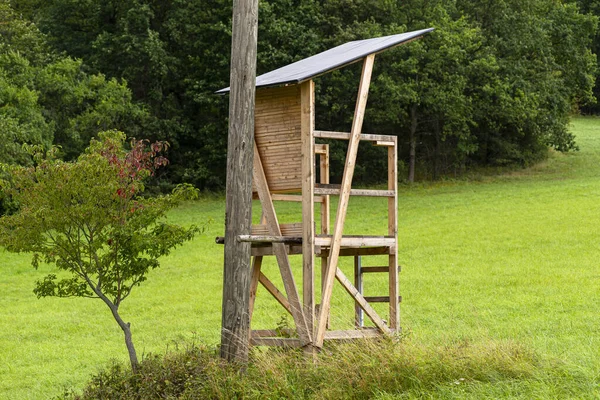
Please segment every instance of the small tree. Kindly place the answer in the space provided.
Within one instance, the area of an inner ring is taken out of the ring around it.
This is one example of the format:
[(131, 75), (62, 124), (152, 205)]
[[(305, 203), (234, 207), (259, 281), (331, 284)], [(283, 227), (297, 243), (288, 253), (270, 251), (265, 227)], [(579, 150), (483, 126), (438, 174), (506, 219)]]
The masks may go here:
[(159, 257), (166, 255), (175, 247), (192, 238), (197, 231), (196, 227), (185, 228), (164, 222), (165, 213), (183, 200), (197, 196), (197, 190), (187, 185), (179, 186), (169, 195), (150, 198), (139, 197), (144, 190), (144, 180), (168, 160), (158, 154), (166, 148), (166, 143), (149, 144), (145, 141), (131, 141), (131, 150), (124, 151), (125, 134), (110, 130), (101, 134), (75, 162), (64, 162), (54, 158), (55, 148), (45, 156), (38, 151), (33, 151), (36, 163), (34, 167), (7, 166), (11, 182), (5, 182), (4, 189), (18, 206), (18, 212), (0, 217), (0, 244), (12, 252), (33, 252), (32, 264), (36, 269), (40, 262), (54, 263), (61, 273), (50, 274), (36, 284), (34, 291), (38, 298), (47, 296), (99, 298), (108, 306), (114, 318), (123, 332), (132, 367), (135, 372), (138, 362), (129, 323), (124, 321), (119, 313), (120, 304), (131, 294), (134, 287), (144, 282), (149, 271), (159, 266)]

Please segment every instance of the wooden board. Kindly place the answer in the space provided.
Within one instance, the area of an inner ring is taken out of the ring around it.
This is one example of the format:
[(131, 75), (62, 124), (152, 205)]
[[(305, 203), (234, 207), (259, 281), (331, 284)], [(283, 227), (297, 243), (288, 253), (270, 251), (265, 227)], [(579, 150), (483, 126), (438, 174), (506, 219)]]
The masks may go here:
[(315, 152), (313, 135), (314, 125), (314, 82), (310, 80), (301, 84), (301, 118), (302, 170), (302, 217), (303, 275), (303, 298), (304, 314), (310, 331), (314, 334), (315, 306), (314, 281), (314, 245), (315, 231), (314, 202), (314, 188), (315, 184), (314, 163)]
[[(394, 146), (388, 147), (388, 190), (392, 191), (396, 194), (392, 197), (388, 198), (388, 235), (394, 237), (396, 242), (395, 249), (397, 250), (398, 236), (398, 218), (397, 214), (398, 210), (397, 189), (397, 138), (393, 139)], [(397, 251), (390, 253), (388, 258), (389, 274), (389, 299), (399, 299), (398, 259)], [(390, 319), (389, 324), (390, 328), (395, 331), (400, 331), (400, 318), (399, 301), (390, 300), (389, 311)]]
[(287, 87), (269, 88), (259, 88), (256, 92), (255, 127), (255, 140), (263, 165), (264, 172), (271, 192), (282, 192), (294, 190), (300, 191), (302, 184), (302, 171), (301, 110), (300, 85), (292, 85)]
[[(280, 229), (283, 236), (293, 236), (302, 237), (302, 223), (292, 223), (290, 224), (280, 224)], [(267, 236), (270, 231), (268, 225), (264, 224), (259, 225), (252, 225), (252, 235)]]
[[(382, 247), (384, 246), (388, 247), (395, 246), (397, 240), (393, 237), (377, 236), (342, 236), (339, 240), (339, 247)], [(331, 235), (319, 235), (315, 237), (315, 245), (320, 246), (332, 246), (333, 238)], [(390, 252), (395, 250), (391, 249)]]
[[(346, 132), (328, 131), (314, 131), (314, 137), (317, 138), (329, 139), (350, 140), (351, 134)], [(363, 134), (360, 135), (360, 141), (379, 142), (385, 142), (389, 143), (396, 140), (396, 136), (387, 135)]]

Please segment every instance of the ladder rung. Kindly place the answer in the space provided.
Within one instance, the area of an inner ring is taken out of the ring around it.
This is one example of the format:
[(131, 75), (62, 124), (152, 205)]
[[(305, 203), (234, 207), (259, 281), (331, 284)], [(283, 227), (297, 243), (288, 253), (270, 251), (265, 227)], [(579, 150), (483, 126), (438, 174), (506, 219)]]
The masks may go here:
[[(364, 299), (368, 302), (380, 303), (389, 302), (389, 296), (365, 296)], [(398, 302), (401, 302), (402, 297), (400, 296), (398, 296)]]
[(366, 267), (361, 267), (361, 272), (364, 273), (370, 273), (389, 272), (389, 267), (387, 266), (370, 266)]
[[(389, 267), (387, 266), (364, 266), (366, 267), (361, 267), (361, 273), (385, 273), (389, 272)], [(398, 272), (400, 272), (401, 268), (400, 264), (398, 267)]]

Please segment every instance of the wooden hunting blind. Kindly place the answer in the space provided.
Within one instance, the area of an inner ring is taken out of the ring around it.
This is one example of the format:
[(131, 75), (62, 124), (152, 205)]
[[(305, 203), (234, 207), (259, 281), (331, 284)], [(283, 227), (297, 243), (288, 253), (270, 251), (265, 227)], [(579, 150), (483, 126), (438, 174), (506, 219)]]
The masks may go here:
[[(397, 201), (397, 137), (361, 133), (363, 120), (375, 54), (418, 38), (434, 29), (425, 29), (391, 36), (350, 42), (260, 76), (256, 78), (253, 180), (253, 195), (259, 199), (262, 209), (260, 223), (252, 226), (251, 235), (241, 235), (237, 240), (251, 242), (252, 267), (249, 312), (251, 322), (258, 284), (262, 285), (293, 318), (296, 331), (283, 333), (279, 330), (251, 330), (249, 340), (251, 345), (306, 346), (322, 347), (324, 339), (349, 339), (392, 334), (400, 330), (398, 270)], [(313, 78), (361, 60), (363, 64), (352, 125), (350, 133), (315, 130), (315, 94)], [(380, 236), (345, 235), (344, 228), (350, 196), (369, 196), (387, 198), (387, 231)], [(359, 141), (367, 141), (387, 148), (388, 182), (386, 190), (352, 189), (352, 182)], [(332, 292), (336, 279), (355, 302), (355, 330), (328, 331)], [(341, 184), (335, 185), (329, 183), (329, 148), (327, 144), (317, 144), (314, 139), (333, 139), (349, 141)], [(386, 273), (389, 281), (388, 292), (383, 296), (364, 296), (362, 275), (367, 273)], [(279, 223), (275, 202), (300, 202), (302, 209), (302, 221), (290, 224)], [(261, 271), (263, 257), (275, 256), (284, 286), (284, 293)], [(296, 284), (289, 255), (302, 255), (302, 297)], [(337, 265), (340, 257), (354, 257), (354, 280), (350, 280)], [(387, 256), (387, 264), (382, 266), (362, 266), (362, 257), (372, 255)], [(320, 304), (316, 304), (315, 263), (320, 258), (321, 271)], [(370, 304), (389, 301), (389, 315), (385, 321)], [(330, 200), (331, 195), (339, 196), (337, 211), (331, 225)], [(315, 204), (320, 204), (320, 222), (317, 229), (315, 218)], [(363, 319), (365, 314), (375, 327), (366, 328)], [(319, 171), (319, 182), (315, 182), (317, 167)], [(228, 92), (228, 87), (217, 93)]]

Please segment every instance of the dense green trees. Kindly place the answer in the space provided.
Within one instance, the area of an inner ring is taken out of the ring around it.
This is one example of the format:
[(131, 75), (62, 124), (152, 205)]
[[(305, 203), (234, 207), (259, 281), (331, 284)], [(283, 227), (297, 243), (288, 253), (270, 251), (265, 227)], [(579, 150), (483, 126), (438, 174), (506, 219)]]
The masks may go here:
[[(378, 56), (364, 131), (399, 135), (401, 159), (408, 177), (434, 177), (459, 172), (472, 165), (528, 164), (544, 157), (548, 145), (564, 152), (577, 147), (567, 128), (568, 114), (592, 102), (596, 68), (597, 20), (592, 14), (600, 12), (593, 1), (519, 0), (418, 0), (402, 1), (376, 0), (263, 0), (260, 5), (258, 70), (260, 74), (347, 41), (434, 26), (436, 31), (424, 39)], [(50, 60), (64, 75), (66, 92), (56, 93), (56, 86), (40, 77), (31, 89), (44, 109), (44, 124), (28, 128), (40, 132), (53, 131), (54, 142), (64, 145), (66, 155), (74, 156), (95, 133), (94, 121), (104, 128), (119, 128), (155, 140), (168, 140), (172, 145), (169, 156), (172, 163), (161, 178), (170, 183), (189, 182), (201, 188), (218, 188), (224, 185), (227, 101), (212, 92), (227, 85), (230, 41), (231, 2), (227, 0), (137, 0), (92, 2), (87, 0), (12, 0), (11, 4), (23, 18), (18, 21), (34, 30), (36, 26), (47, 35), (36, 45), (53, 49), (22, 54), (35, 68), (51, 68), (31, 58), (35, 54), (65, 54), (83, 61)], [(355, 66), (324, 76), (317, 81), (317, 126), (324, 129), (349, 129), (359, 72)], [(368, 146), (361, 150), (356, 178), (368, 182), (378, 178), (370, 172), (378, 161)], [(333, 169), (343, 161), (343, 148), (333, 147)], [(94, 84), (102, 86), (85, 96), (81, 85), (92, 88)]]
[(47, 149), (53, 144), (61, 146), (64, 158), (74, 159), (86, 148), (90, 141), (98, 132), (109, 129), (126, 129), (130, 135), (141, 135), (142, 125), (151, 117), (143, 108), (132, 103), (130, 90), (124, 82), (114, 79), (106, 79), (103, 74), (91, 74), (87, 72), (81, 60), (75, 60), (52, 49), (45, 36), (31, 23), (23, 19), (4, 0), (0, 2), (0, 162), (27, 165), (32, 160), (22, 148), (22, 144), (40, 145)]

